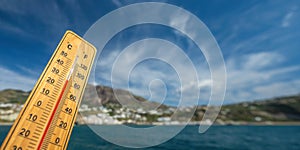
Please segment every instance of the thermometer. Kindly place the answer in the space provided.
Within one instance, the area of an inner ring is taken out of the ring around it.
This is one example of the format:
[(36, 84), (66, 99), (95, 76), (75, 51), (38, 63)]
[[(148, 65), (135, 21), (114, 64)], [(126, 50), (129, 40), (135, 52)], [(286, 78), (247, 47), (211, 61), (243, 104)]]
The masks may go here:
[(96, 53), (96, 49), (86, 41), (71, 31), (67, 31), (63, 37), (32, 91), (30, 94), (19, 115), (15, 121), (3, 143), (2, 142), (1, 150), (14, 150), (51, 149), (66, 149), (76, 118), (79, 107), (92, 66)]

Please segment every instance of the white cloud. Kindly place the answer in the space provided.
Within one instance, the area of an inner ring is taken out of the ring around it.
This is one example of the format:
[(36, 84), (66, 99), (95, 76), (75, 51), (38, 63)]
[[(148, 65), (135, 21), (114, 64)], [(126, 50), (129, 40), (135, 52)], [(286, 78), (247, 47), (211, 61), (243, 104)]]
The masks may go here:
[(112, 0), (112, 1), (116, 6), (121, 7), (123, 5), (122, 2), (123, 1), (117, 0)]
[(25, 72), (23, 73), (27, 73), (25, 74), (33, 77), (38, 77), (39, 73), (37, 71), (33, 70), (30, 68), (19, 65), (16, 66), (21, 70)]
[[(225, 13), (221, 18), (214, 19), (213, 23), (220, 46), (227, 57), (226, 62), (228, 80), (227, 85), (226, 102), (238, 102), (256, 99), (261, 99), (284, 95), (291, 94), (295, 94), (299, 93), (300, 89), (298, 86), (294, 86), (297, 81), (298, 76), (294, 74), (300, 72), (300, 66), (292, 60), (290, 60), (289, 55), (294, 55), (297, 50), (293, 44), (297, 42), (297, 31), (293, 34), (286, 30), (281, 30), (277, 27), (287, 27), (292, 25), (296, 15), (297, 6), (290, 3), (283, 3), (287, 5), (282, 5), (282, 3), (270, 3), (263, 5), (258, 3), (234, 15), (230, 11)], [(271, 8), (279, 8), (277, 9), (264, 9), (268, 7)], [(293, 85), (289, 88), (287, 88), (289, 84)], [(259, 90), (265, 91), (260, 93)], [(289, 11), (285, 11), (288, 7)]]
[(171, 18), (170, 21), (170, 26), (173, 26), (180, 30), (186, 32), (184, 33), (189, 33), (187, 28), (187, 24), (190, 17), (189, 15), (183, 13), (178, 12), (178, 13), (173, 15), (175, 16)]
[[(237, 57), (230, 58), (227, 62), (227, 74), (228, 78), (227, 91), (226, 98), (227, 102), (237, 102), (250, 100), (267, 98), (284, 95), (292, 94), (296, 94), (300, 91), (300, 87), (295, 84), (299, 80), (294, 80), (290, 78), (289, 74), (293, 72), (300, 71), (300, 67), (298, 66), (277, 67), (285, 58), (281, 55), (275, 52), (262, 52), (258, 53), (250, 54), (239, 57), (242, 58), (246, 58), (244, 65), (240, 65), (244, 60)], [(278, 79), (282, 77), (284, 79)], [(291, 86), (287, 88), (289, 84)], [(285, 80), (284, 82), (280, 80)], [(295, 88), (292, 90), (290, 89)]]
[(288, 12), (284, 17), (281, 24), (282, 27), (289, 27), (290, 25), (291, 20), (294, 14), (294, 12)]
[(199, 81), (198, 85), (197, 82), (191, 81), (185, 86), (180, 87), (182, 88), (177, 88), (177, 90), (175, 91), (179, 92), (194, 91), (192, 90), (204, 88), (211, 87), (212, 81), (209, 79), (205, 79), (207, 80), (203, 80)]
[(282, 96), (286, 96), (296, 94), (300, 94), (300, 80), (293, 80), (291, 81), (287, 81), (279, 82), (263, 85), (258, 86), (253, 88), (253, 91), (258, 95), (257, 98), (260, 99), (268, 97), (268, 98)]
[[(131, 45), (122, 51), (118, 50), (110, 51), (110, 53), (102, 56), (99, 61), (97, 67), (98, 72), (103, 72), (95, 76), (100, 82), (103, 80), (110, 81), (112, 74), (112, 79), (113, 87), (127, 89), (128, 83), (132, 84), (129, 90), (136, 94), (147, 98), (151, 97), (152, 100), (161, 102), (164, 97), (164, 90), (173, 97), (168, 97), (167, 101), (179, 101), (180, 97), (180, 94), (171, 95), (174, 93), (182, 92), (186, 93), (189, 92), (189, 98), (185, 97), (191, 102), (182, 102), (186, 104), (191, 103), (196, 100), (199, 93), (199, 88), (207, 86), (210, 84), (210, 80), (197, 81), (197, 77), (198, 69), (193, 71), (193, 67), (188, 57), (184, 53), (184, 52), (177, 47), (172, 46), (170, 42), (165, 43), (166, 41), (162, 42), (158, 39), (145, 39), (137, 42)], [(158, 79), (160, 84), (154, 84)], [(204, 72), (202, 72), (201, 79), (204, 77)], [(112, 68), (112, 64), (114, 64), (114, 68)], [(184, 88), (180, 88), (181, 85)], [(114, 69), (112, 73), (112, 69)]]
[(283, 56), (279, 55), (278, 53), (272, 52), (262, 52), (258, 53), (250, 54), (244, 57), (244, 58), (245, 59), (240, 61), (243, 62), (245, 61), (244, 66), (244, 68), (257, 70), (258, 69), (264, 68), (270, 66), (272, 66), (281, 62), (285, 60), (284, 59)]
[[(291, 31), (278, 29), (278, 27), (289, 25), (296, 23), (295, 21), (298, 17), (298, 7), (291, 3), (282, 2), (278, 3), (274, 3), (270, 2), (265, 4), (257, 3), (245, 9), (241, 10), (226, 11), (221, 15), (217, 18), (211, 19), (213, 20), (209, 22), (215, 31), (215, 35), (224, 53), (226, 54), (234, 55), (234, 53), (239, 54), (247, 52), (252, 52), (263, 51), (267, 50), (276, 51), (280, 50), (285, 51), (289, 48), (291, 51), (291, 46), (287, 43), (297, 43), (297, 29), (293, 34)], [(267, 8), (273, 8), (271, 9), (265, 9)]]
[(7, 89), (19, 89), (23, 90), (28, 91), (32, 89), (36, 80), (36, 79), (30, 77), (24, 76), (11, 70), (5, 68), (0, 66), (0, 73), (1, 71), (0, 78), (0, 86), (1, 84), (0, 90)]
[[(281, 20), (282, 12), (278, 12), (271, 10), (264, 10), (263, 5), (256, 5), (247, 10), (234, 15), (229, 13), (229, 17), (224, 17), (220, 19), (213, 19), (220, 22), (213, 24), (220, 24), (219, 28), (222, 32), (214, 31), (222, 34), (223, 39), (219, 39), (222, 43), (221, 48), (226, 47), (223, 51), (229, 57), (226, 62), (228, 79), (227, 86), (227, 93), (226, 98), (227, 102), (237, 102), (259, 98), (266, 98), (272, 96), (255, 90), (260, 88), (269, 86), (269, 88), (285, 79), (289, 80), (289, 74), (300, 70), (299, 66), (291, 66), (279, 67), (288, 60), (284, 56), (280, 54), (278, 49), (284, 49), (281, 43), (292, 36), (288, 34), (281, 34), (274, 26), (274, 20)], [(201, 63), (196, 63), (199, 82), (195, 82), (187, 73), (183, 80), (190, 81), (179, 89), (178, 85), (175, 89), (175, 96), (180, 91), (189, 91), (193, 93), (198, 92), (199, 87), (203, 87), (203, 95), (208, 99), (211, 91), (205, 89), (210, 87), (211, 82), (210, 73), (207, 68), (203, 67)], [(150, 65), (146, 65), (130, 75), (136, 79), (134, 84), (148, 85), (150, 81), (158, 77), (162, 78), (166, 83), (173, 83), (177, 79), (172, 75), (170, 75), (162, 69), (155, 69)], [(116, 79), (120, 84), (128, 79), (125, 73), (136, 58), (149, 55), (150, 50), (139, 47), (134, 47), (135, 51), (125, 54), (116, 72)], [(194, 26), (189, 24), (190, 16), (182, 15), (180, 11), (169, 20), (169, 26), (177, 27), (182, 31), (192, 34), (192, 38), (196, 36), (194, 31), (189, 28)], [(179, 59), (173, 53), (169, 53), (168, 60), (173, 60), (178, 62), (177, 68), (189, 72), (191, 68), (185, 66), (185, 62)], [(138, 92), (135, 94), (149, 95), (148, 89), (142, 89), (134, 86), (132, 90)], [(168, 47), (156, 47), (153, 45), (148, 47), (160, 49), (160, 52), (164, 52)], [(126, 22), (127, 18), (123, 16), (119, 22)], [(276, 94), (281, 95), (286, 94), (279, 90)], [(195, 99), (194, 94), (190, 94), (190, 99)], [(276, 86), (284, 88), (283, 83)], [(155, 10), (159, 14), (164, 10)], [(261, 30), (265, 26), (271, 28)], [(258, 18), (257, 12), (262, 12)], [(127, 82), (123, 87), (127, 88)], [(181, 40), (174, 43), (181, 43)], [(110, 78), (110, 75), (103, 75)], [(177, 100), (172, 98), (172, 102)], [(279, 44), (275, 40), (280, 41)], [(173, 87), (177, 86), (174, 83)], [(163, 12), (161, 14), (163, 19)], [(269, 44), (270, 40), (272, 44)], [(291, 83), (294, 81), (288, 81)]]

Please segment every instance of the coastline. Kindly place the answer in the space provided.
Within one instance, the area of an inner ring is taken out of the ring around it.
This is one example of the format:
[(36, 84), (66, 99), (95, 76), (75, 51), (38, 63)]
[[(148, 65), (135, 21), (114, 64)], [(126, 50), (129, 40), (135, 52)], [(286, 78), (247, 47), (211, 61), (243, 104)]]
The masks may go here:
[(3, 126), (13, 125), (13, 122), (0, 122), (0, 125)]
[[(230, 123), (221, 124), (217, 123), (214, 123), (213, 126), (300, 126), (300, 122), (232, 122)], [(200, 122), (194, 122), (186, 124), (182, 123), (171, 124), (169, 123), (135, 123), (127, 124), (128, 125), (141, 125), (141, 126), (145, 125), (162, 126), (168, 126), (185, 125), (200, 125)], [(9, 126), (13, 125), (14, 122), (0, 122), (0, 126)], [(121, 124), (78, 124), (79, 126), (82, 125), (123, 125)], [(122, 124), (125, 125), (127, 125), (126, 124)]]

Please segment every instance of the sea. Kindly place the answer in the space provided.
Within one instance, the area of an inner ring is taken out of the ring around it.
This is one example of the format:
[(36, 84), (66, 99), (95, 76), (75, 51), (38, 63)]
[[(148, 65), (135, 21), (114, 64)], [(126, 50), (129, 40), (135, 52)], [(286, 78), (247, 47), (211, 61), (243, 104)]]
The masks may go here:
[[(143, 149), (152, 150), (171, 150), (175, 149), (184, 150), (189, 149), (202, 150), (300, 150), (300, 126), (226, 126), (213, 126), (208, 129), (208, 131), (203, 134), (198, 133), (198, 126), (194, 125), (188, 125), (179, 134), (162, 144), (156, 146), (145, 148)], [(79, 125), (74, 127), (68, 146), (68, 150), (114, 150), (131, 149), (131, 148), (119, 146), (109, 142), (97, 135), (86, 125)], [(0, 138), (1, 144), (10, 128), (10, 126), (1, 125), (0, 128)], [(107, 126), (107, 128), (115, 129), (119, 127), (115, 125), (113, 126)], [(166, 126), (169, 131), (176, 126)], [(127, 140), (134, 142), (135, 139), (131, 139), (128, 135)], [(139, 128), (143, 128), (145, 126), (138, 126)]]

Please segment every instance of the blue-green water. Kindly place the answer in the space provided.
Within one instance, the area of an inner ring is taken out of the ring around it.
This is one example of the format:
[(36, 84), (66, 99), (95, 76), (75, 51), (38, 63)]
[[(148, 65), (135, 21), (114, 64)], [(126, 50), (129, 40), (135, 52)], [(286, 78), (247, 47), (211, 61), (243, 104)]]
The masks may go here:
[[(198, 126), (188, 126), (176, 136), (167, 142), (157, 146), (146, 149), (159, 149), (163, 150), (178, 149), (197, 149), (220, 150), (228, 149), (255, 150), (286, 150), (300, 149), (300, 126), (214, 126), (209, 129), (205, 134), (198, 134)], [(117, 146), (106, 141), (99, 137), (95, 134), (86, 126), (75, 126), (70, 141), (68, 148), (70, 150), (82, 150), (89, 149), (87, 150), (102, 149), (129, 149), (123, 147)], [(9, 126), (0, 126), (0, 138), (1, 144), (10, 128)], [(111, 126), (112, 129), (118, 126)], [(171, 130), (172, 126), (169, 127)]]

